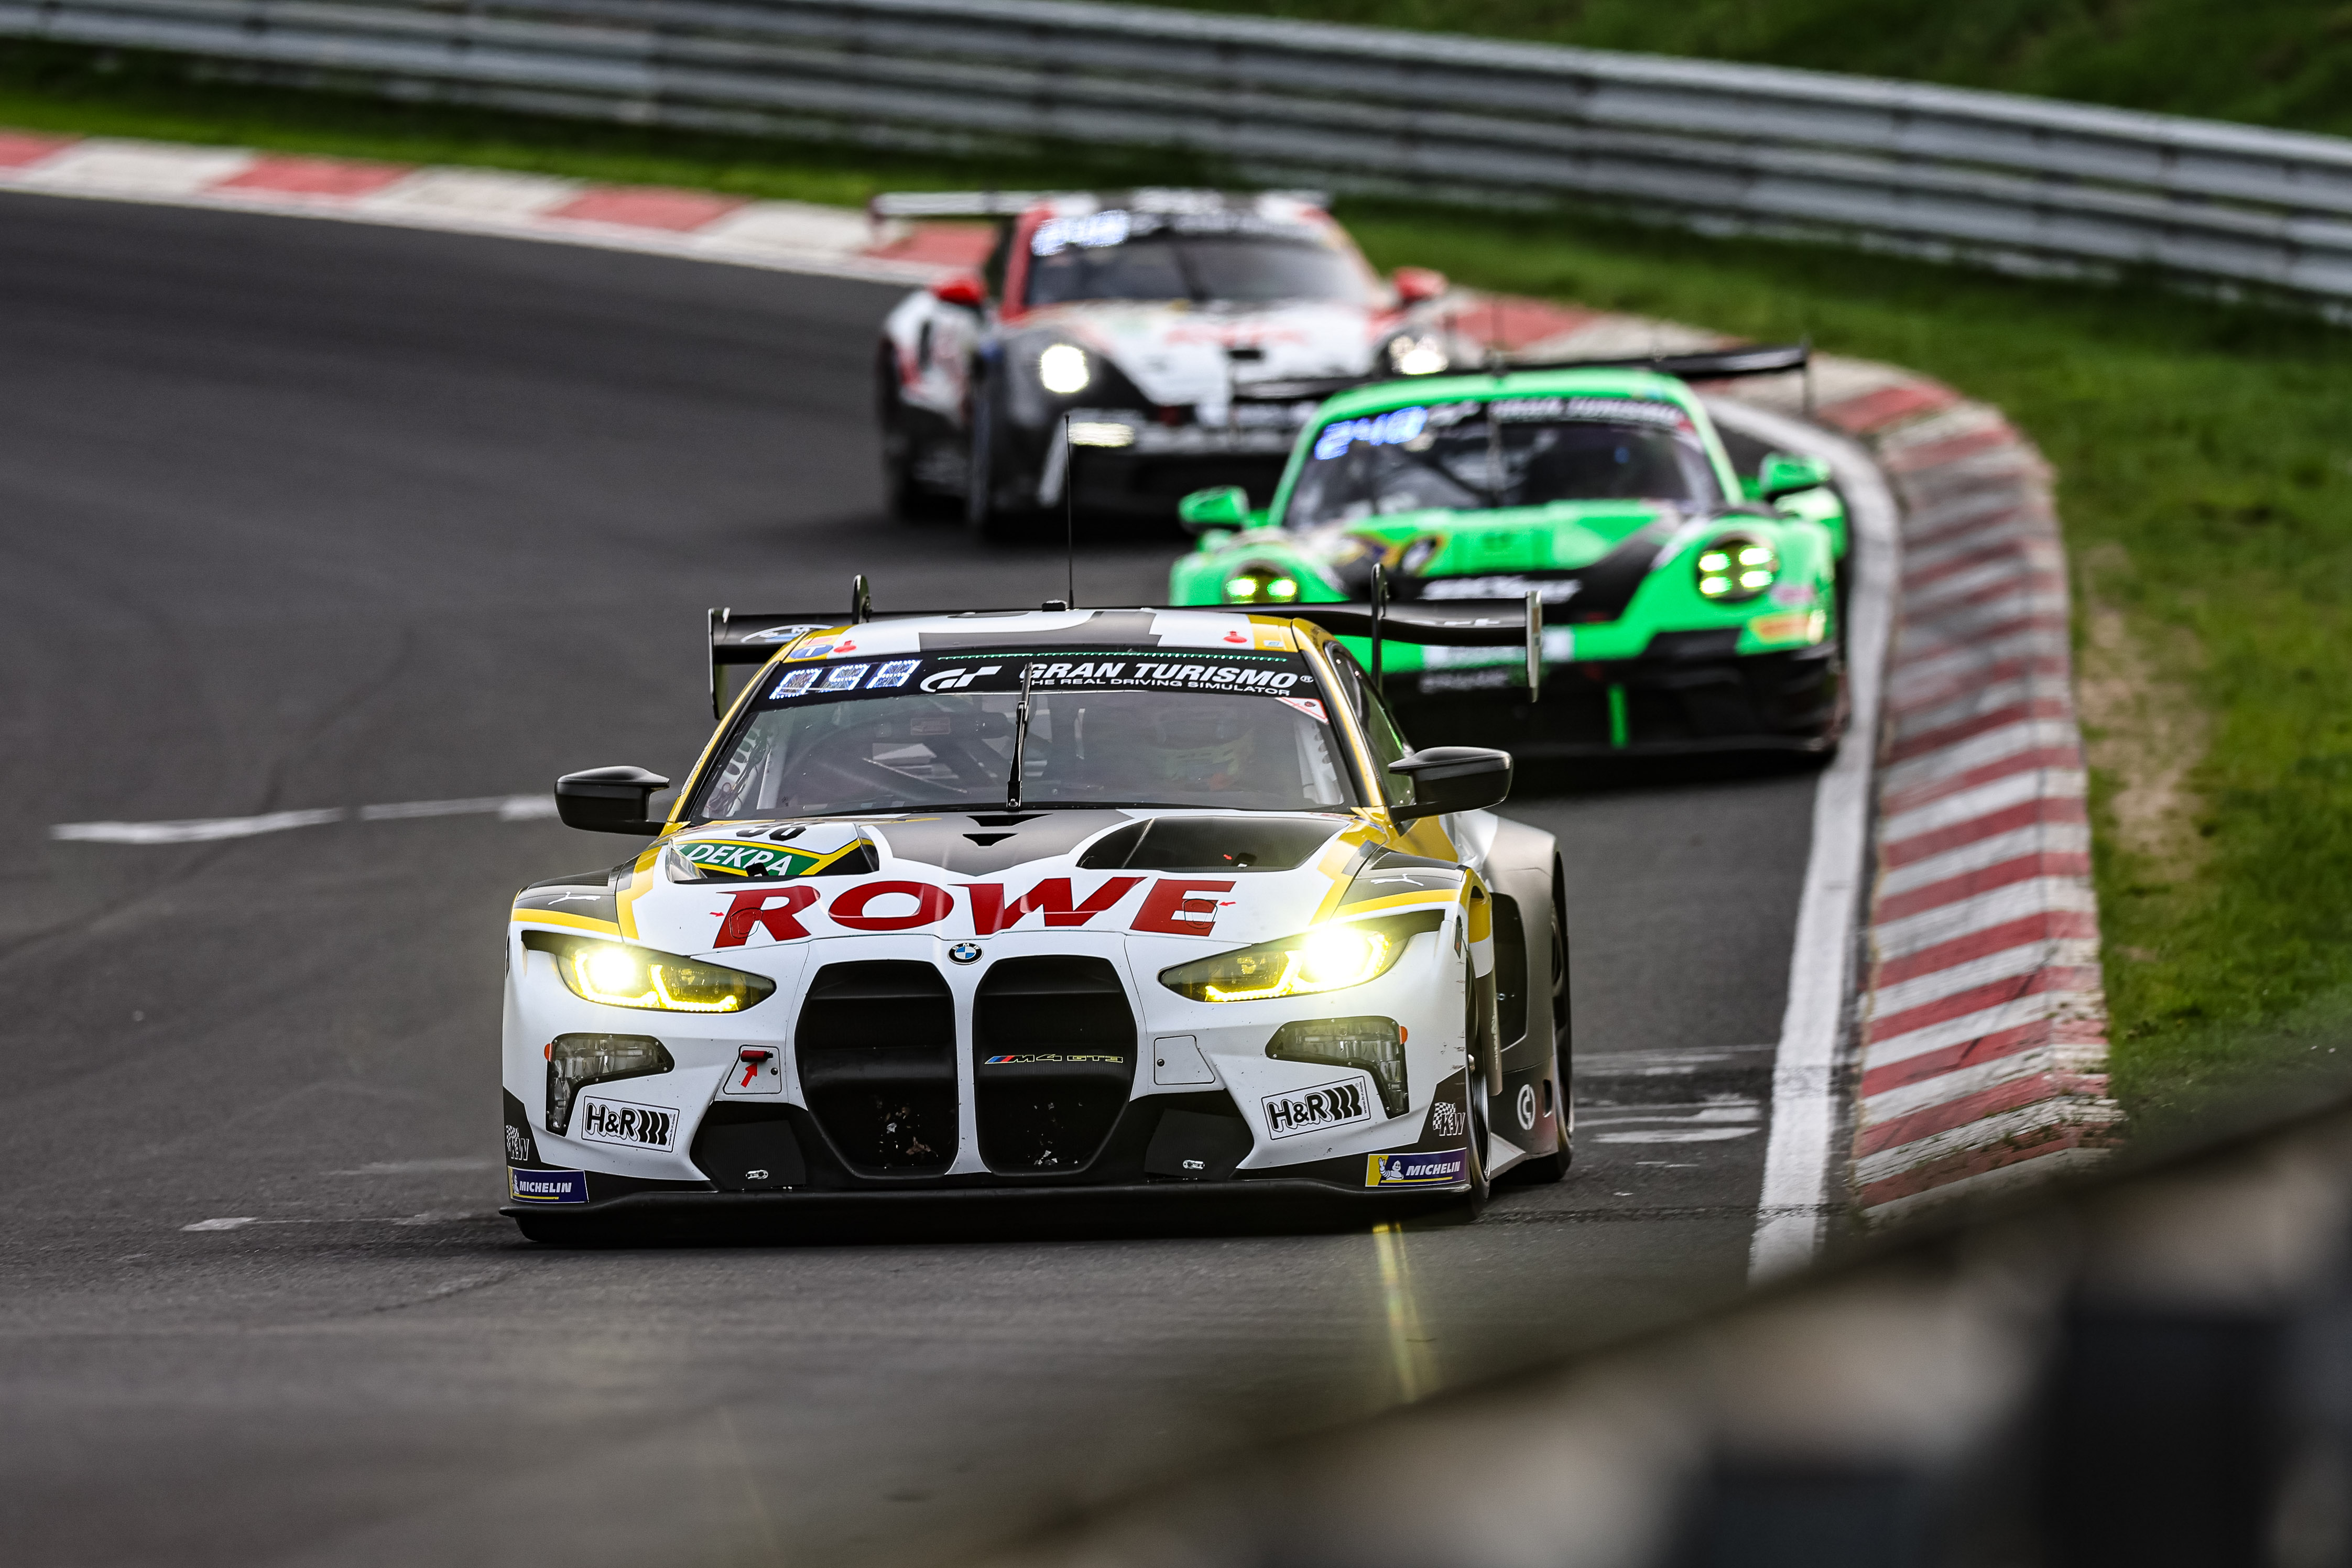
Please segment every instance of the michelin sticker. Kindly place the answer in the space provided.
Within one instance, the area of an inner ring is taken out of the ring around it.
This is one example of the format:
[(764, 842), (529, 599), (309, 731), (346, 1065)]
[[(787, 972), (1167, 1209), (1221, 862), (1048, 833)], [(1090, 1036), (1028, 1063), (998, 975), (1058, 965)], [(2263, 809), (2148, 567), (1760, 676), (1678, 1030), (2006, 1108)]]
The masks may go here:
[(1467, 1164), (1465, 1149), (1436, 1152), (1375, 1154), (1367, 1156), (1366, 1187), (1421, 1186), (1450, 1184), (1465, 1181)]
[(555, 1204), (583, 1204), (589, 1200), (585, 1174), (583, 1171), (527, 1169), (509, 1166), (509, 1189), (511, 1199), (520, 1202)]

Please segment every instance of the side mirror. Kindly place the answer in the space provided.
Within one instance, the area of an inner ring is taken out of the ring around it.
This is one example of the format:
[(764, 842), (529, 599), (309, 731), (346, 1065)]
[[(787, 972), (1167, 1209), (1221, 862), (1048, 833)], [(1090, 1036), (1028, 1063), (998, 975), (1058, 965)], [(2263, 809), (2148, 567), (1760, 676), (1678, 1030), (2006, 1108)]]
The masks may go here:
[(1441, 298), (1451, 286), (1445, 274), (1430, 268), (1408, 266), (1397, 268), (1391, 276), (1401, 303), (1410, 305)]
[(1412, 752), (1391, 764), (1388, 771), (1413, 780), (1417, 804), (1389, 809), (1391, 819), (1399, 822), (1496, 805), (1508, 797), (1515, 763), (1507, 751), (1447, 745)]
[(1212, 530), (1238, 530), (1251, 527), (1257, 520), (1250, 509), (1246, 491), (1239, 486), (1224, 486), (1195, 491), (1183, 497), (1178, 507), (1179, 519), (1183, 527), (1195, 534)]
[(553, 788), (559, 816), (566, 826), (585, 830), (638, 835), (657, 834), (665, 825), (649, 817), (650, 797), (670, 784), (664, 776), (633, 766), (615, 766), (574, 773), (560, 777)]
[(1775, 452), (1767, 455), (1759, 466), (1756, 488), (1759, 500), (1769, 501), (1782, 496), (1828, 485), (1832, 478), (1830, 465), (1822, 458)]
[(931, 284), (928, 292), (943, 303), (973, 310), (982, 309), (987, 301), (985, 289), (978, 278), (969, 272), (958, 272), (940, 279)]

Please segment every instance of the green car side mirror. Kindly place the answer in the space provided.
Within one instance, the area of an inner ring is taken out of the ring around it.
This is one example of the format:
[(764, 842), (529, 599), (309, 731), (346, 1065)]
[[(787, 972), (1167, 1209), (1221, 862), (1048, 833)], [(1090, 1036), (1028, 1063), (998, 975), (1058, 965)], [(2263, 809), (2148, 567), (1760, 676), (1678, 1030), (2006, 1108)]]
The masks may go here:
[(1239, 530), (1254, 526), (1260, 521), (1250, 509), (1246, 491), (1239, 486), (1224, 486), (1192, 492), (1179, 501), (1178, 515), (1184, 529), (1196, 534), (1212, 530)]
[(1767, 455), (1759, 466), (1756, 487), (1758, 500), (1769, 501), (1782, 496), (1822, 487), (1831, 482), (1832, 473), (1827, 461), (1818, 457), (1775, 452)]

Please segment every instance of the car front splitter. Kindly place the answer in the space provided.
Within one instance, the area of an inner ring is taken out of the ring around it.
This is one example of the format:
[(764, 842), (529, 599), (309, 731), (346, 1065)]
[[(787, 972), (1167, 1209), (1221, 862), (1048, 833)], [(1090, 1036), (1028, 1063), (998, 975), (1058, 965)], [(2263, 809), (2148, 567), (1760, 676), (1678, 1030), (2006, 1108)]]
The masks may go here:
[(1469, 1184), (1352, 1189), (1312, 1179), (1271, 1178), (1248, 1180), (940, 1188), (866, 1189), (800, 1188), (778, 1192), (666, 1191), (634, 1193), (585, 1205), (509, 1204), (498, 1211), (506, 1217), (537, 1222), (624, 1226), (641, 1221), (654, 1226), (673, 1221), (758, 1224), (787, 1218), (847, 1217), (932, 1206), (963, 1212), (991, 1208), (1040, 1214), (1083, 1209), (1156, 1210), (1255, 1209), (1279, 1205), (1335, 1206), (1357, 1213), (1452, 1205), (1469, 1196)]

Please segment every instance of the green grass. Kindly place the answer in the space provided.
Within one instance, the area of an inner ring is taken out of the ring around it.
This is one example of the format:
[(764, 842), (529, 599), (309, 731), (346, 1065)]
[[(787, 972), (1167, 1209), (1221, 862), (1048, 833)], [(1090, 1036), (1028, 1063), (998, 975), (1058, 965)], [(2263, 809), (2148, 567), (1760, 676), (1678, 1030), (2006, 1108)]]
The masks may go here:
[[(2352, 1034), (2352, 644), (2346, 606), (2352, 561), (2352, 335), (2294, 315), (2225, 307), (2147, 289), (2036, 282), (1847, 252), (1694, 237), (1571, 216), (1505, 216), (1358, 202), (1343, 213), (1376, 262), (1435, 265), (1467, 283), (1685, 320), (1769, 340), (1809, 333), (1828, 350), (1907, 364), (2004, 407), (2056, 464), (2066, 534), (2078, 563), (2103, 544), (2127, 551), (2132, 569), (2102, 583), (2157, 669), (2209, 716), (2210, 746), (2196, 773), (2198, 855), (2158, 860), (2120, 849), (2111, 814), (2116, 779), (2094, 780), (2118, 1089), (2144, 1127), (2177, 1127), (2252, 1087), (2307, 1093)], [(0, 124), (214, 142), (409, 161), (460, 162), (854, 204), (879, 187), (1189, 178), (1214, 171), (1097, 163), (1073, 153), (974, 163), (190, 84), (150, 63), (103, 73), (66, 51), (0, 49)]]
[(1643, 51), (1894, 77), (2330, 132), (2352, 132), (2352, 5), (2296, 0), (1691, 0), (1674, 5), (1649, 0), (1162, 0), (1192, 8), (1514, 37), (1598, 48)]
[(1831, 350), (1910, 365), (2003, 407), (2056, 465), (2065, 536), (2076, 557), (2102, 542), (2127, 551), (2134, 570), (2113, 590), (2139, 648), (2210, 717), (2210, 748), (2192, 779), (2201, 804), (2189, 828), (2204, 852), (2169, 867), (2120, 849), (2111, 816), (2115, 778), (2095, 777), (2097, 854), (2118, 1090), (2145, 1127), (2171, 1130), (2221, 1102), (2253, 1092), (2313, 1092), (2306, 1068), (2336, 1069), (2329, 1048), (2352, 1038), (2352, 645), (2344, 584), (2352, 580), (2352, 437), (2340, 415), (2352, 395), (2352, 336), (2298, 316), (2225, 308), (2158, 291), (2040, 283), (1839, 252), (1534, 220), (1442, 218), (1401, 209), (1350, 212), (1350, 226), (1380, 261), (1414, 260), (1492, 287), (1677, 318), (1772, 341), (1808, 332)]

